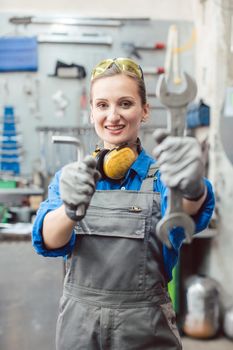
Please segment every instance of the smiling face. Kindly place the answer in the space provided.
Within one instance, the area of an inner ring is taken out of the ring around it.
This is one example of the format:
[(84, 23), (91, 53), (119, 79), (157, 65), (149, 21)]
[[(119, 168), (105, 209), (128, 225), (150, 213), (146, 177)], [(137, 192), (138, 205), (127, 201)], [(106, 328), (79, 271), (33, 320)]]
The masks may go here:
[(103, 140), (105, 148), (111, 149), (124, 143), (128, 143), (135, 144), (138, 134), (141, 122), (146, 120), (148, 116), (148, 104), (143, 105), (139, 92), (137, 81), (131, 77), (124, 74), (117, 74), (109, 77), (103, 77), (94, 81), (91, 90), (91, 121), (94, 125), (97, 135)]

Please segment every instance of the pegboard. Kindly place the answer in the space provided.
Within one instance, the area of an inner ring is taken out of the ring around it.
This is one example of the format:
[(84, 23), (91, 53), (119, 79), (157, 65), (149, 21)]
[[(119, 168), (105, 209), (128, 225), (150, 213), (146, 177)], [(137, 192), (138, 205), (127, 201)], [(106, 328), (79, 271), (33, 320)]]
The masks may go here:
[[(152, 46), (158, 42), (166, 44), (169, 26), (173, 24), (177, 25), (179, 36), (179, 46), (184, 46), (191, 40), (193, 29), (193, 22), (156, 20), (152, 19), (134, 20), (128, 19), (121, 21), (121, 25), (115, 27), (101, 26), (69, 26), (56, 28), (50, 25), (14, 25), (9, 22), (9, 18), (18, 15), (13, 13), (0, 14), (0, 35), (27, 35), (32, 36), (55, 32), (64, 35), (85, 35), (95, 37), (103, 35), (111, 38), (112, 45), (38, 43), (38, 71), (34, 73), (22, 72), (0, 73), (0, 96), (1, 112), (6, 104), (14, 105), (16, 115), (19, 119), (18, 129), (22, 134), (22, 138), (24, 153), (21, 169), (23, 174), (30, 175), (42, 157), (47, 157), (45, 166), (50, 165), (49, 173), (53, 172), (67, 161), (72, 161), (75, 156), (75, 152), (70, 152), (70, 158), (63, 155), (64, 161), (59, 158), (63, 148), (52, 145), (50, 140), (53, 130), (42, 135), (43, 131), (55, 128), (54, 132), (59, 133), (59, 128), (71, 128), (74, 135), (78, 127), (85, 127), (90, 131), (78, 132), (85, 145), (85, 152), (91, 152), (95, 146), (96, 138), (85, 121), (84, 123), (80, 106), (80, 97), (84, 87), (88, 93), (91, 70), (101, 59), (117, 57), (129, 57), (129, 51), (122, 43), (132, 43), (138, 46)], [(166, 127), (166, 112), (154, 96), (147, 98), (151, 108), (150, 117), (141, 133), (142, 142), (147, 151), (151, 152), (153, 145), (151, 134), (155, 127)], [(57, 59), (68, 64), (74, 63), (85, 66), (87, 74), (86, 78), (82, 80), (74, 79), (64, 79), (47, 76), (54, 73)], [(140, 50), (141, 59), (131, 56), (141, 65), (142, 69), (163, 67), (164, 63), (166, 50)], [(179, 55), (180, 65), (181, 70), (194, 75), (194, 45), (192, 44)], [(52, 96), (59, 91), (62, 91), (67, 99), (68, 106), (63, 117), (57, 115), (55, 105)], [(158, 75), (144, 75), (148, 94), (153, 95), (155, 91)], [(33, 88), (33, 94), (26, 94), (28, 84)], [(67, 132), (67, 129), (63, 129), (63, 134)]]

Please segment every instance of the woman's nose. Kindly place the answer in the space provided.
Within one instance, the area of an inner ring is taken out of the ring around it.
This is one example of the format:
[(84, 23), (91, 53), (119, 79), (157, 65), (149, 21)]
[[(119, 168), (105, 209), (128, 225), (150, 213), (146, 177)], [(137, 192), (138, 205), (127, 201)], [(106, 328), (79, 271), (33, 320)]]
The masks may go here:
[(116, 107), (112, 107), (109, 111), (108, 116), (108, 120), (112, 122), (115, 122), (119, 120), (120, 119), (120, 115)]

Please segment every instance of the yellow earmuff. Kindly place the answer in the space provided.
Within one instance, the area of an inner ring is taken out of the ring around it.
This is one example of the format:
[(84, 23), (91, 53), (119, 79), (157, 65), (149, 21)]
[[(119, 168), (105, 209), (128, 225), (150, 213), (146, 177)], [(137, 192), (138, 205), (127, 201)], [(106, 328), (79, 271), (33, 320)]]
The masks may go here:
[(97, 169), (101, 174), (103, 178), (109, 178), (113, 180), (119, 180), (123, 178), (127, 172), (130, 167), (137, 158), (137, 154), (129, 147), (120, 147), (110, 150), (104, 149), (100, 150), (100, 149), (95, 150), (92, 155), (96, 158), (97, 162)]
[(103, 167), (104, 172), (109, 178), (118, 180), (119, 179), (123, 178), (128, 170), (132, 164), (136, 159), (136, 155), (132, 149), (128, 147), (123, 147), (125, 148), (118, 149), (114, 149), (106, 154), (104, 158)]

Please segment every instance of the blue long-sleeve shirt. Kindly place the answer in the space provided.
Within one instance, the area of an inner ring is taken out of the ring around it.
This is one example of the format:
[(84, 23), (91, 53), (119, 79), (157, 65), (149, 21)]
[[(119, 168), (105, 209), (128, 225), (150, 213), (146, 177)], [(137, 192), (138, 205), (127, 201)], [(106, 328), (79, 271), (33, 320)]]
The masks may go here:
[[(45, 256), (56, 257), (61, 256), (65, 257), (67, 254), (71, 253), (75, 244), (76, 236), (74, 232), (69, 242), (63, 247), (51, 250), (46, 249), (43, 243), (42, 232), (43, 219), (48, 212), (62, 206), (62, 201), (60, 197), (59, 182), (61, 171), (60, 169), (55, 175), (48, 189), (48, 197), (40, 206), (33, 226), (32, 237), (33, 246), (38, 253)], [(143, 150), (138, 157), (129, 170), (126, 175), (123, 183), (118, 183), (104, 179), (97, 182), (96, 189), (99, 190), (115, 190), (119, 189), (124, 190), (134, 190), (139, 191), (143, 180), (146, 178), (150, 165), (156, 161)], [(170, 280), (172, 275), (172, 270), (176, 263), (178, 258), (178, 254), (184, 237), (183, 230), (179, 228), (170, 231), (170, 238), (172, 245), (172, 249), (168, 249), (164, 244), (163, 249), (163, 254), (165, 270), (166, 271), (168, 280)], [(213, 212), (215, 203), (213, 191), (210, 182), (206, 179), (204, 179), (207, 189), (207, 197), (198, 214), (193, 217), (196, 225), (196, 233), (202, 231), (207, 227)], [(160, 179), (160, 172), (158, 171), (154, 185), (154, 191), (161, 193), (161, 214), (164, 215), (167, 207), (167, 195), (168, 191), (166, 187)]]

